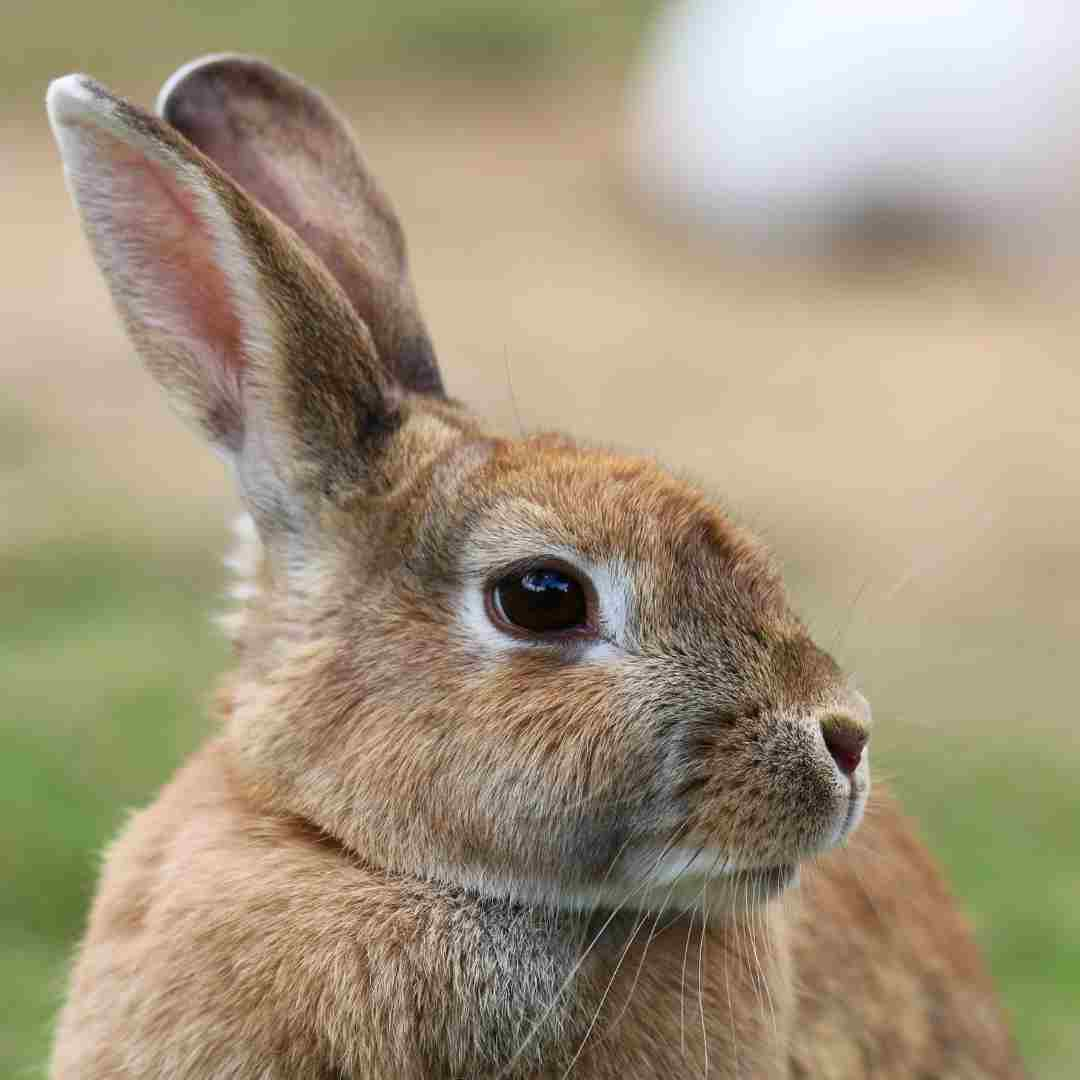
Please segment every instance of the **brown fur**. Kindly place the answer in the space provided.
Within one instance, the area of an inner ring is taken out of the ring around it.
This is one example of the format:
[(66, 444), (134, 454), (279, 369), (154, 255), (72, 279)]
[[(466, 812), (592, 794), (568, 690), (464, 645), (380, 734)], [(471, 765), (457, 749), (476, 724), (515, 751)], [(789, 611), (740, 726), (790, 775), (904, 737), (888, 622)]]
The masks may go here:
[[(833, 760), (828, 731), (861, 745), (870, 724), (865, 704), (793, 614), (765, 550), (701, 493), (651, 463), (582, 447), (559, 435), (510, 441), (489, 435), (412, 361), (383, 355), (422, 331), (400, 245), (382, 243), (389, 207), (365, 173), (330, 186), (376, 202), (343, 220), (343, 250), (364, 253), (370, 281), (395, 282), (393, 305), (351, 288), (351, 271), (304, 241), (236, 185), (276, 159), (272, 123), (250, 126), (240, 147), (223, 149), (207, 106), (282, 113), (287, 157), (297, 152), (310, 90), (249, 60), (216, 60), (185, 75), (164, 102), (219, 165), (167, 127), (84, 80), (50, 93), (50, 108), (94, 248), (141, 353), (179, 407), (232, 459), (260, 535), (236, 632), (237, 664), (221, 695), (223, 729), (113, 844), (57, 1033), (54, 1078), (594, 1077), (1015, 1077), (1022, 1074), (968, 931), (927, 857), (887, 798), (880, 797), (852, 845), (829, 853), (857, 821), (870, 777), (864, 760), (849, 778)], [(556, 641), (498, 629), (483, 604), (493, 581), (536, 557), (568, 559), (587, 580), (597, 621), (585, 635)], [(315, 147), (349, 138), (318, 98)], [(309, 219), (299, 187), (277, 209), (299, 226)], [(142, 229), (132, 195), (151, 205), (157, 230)], [(183, 269), (207, 272), (215, 288), (196, 290)], [(362, 170), (351, 142), (331, 156)]]

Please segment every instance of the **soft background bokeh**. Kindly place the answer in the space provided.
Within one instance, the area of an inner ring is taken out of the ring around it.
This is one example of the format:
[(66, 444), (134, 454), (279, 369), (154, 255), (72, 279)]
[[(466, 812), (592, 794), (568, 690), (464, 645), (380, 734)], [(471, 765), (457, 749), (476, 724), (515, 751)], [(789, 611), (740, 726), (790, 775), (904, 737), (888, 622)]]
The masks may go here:
[(1035, 1076), (1070, 1078), (1080, 1057), (1080, 747), (1075, 688), (1080, 651), (1080, 313), (1080, 276), (1039, 283), (940, 258), (824, 270), (753, 265), (649, 221), (626, 187), (620, 143), (624, 86), (654, 1), (428, 0), (159, 5), (110, 0), (100, 4), (6, 5), (0, 79), (0, 724), (0, 1075), (39, 1077), (72, 946), (82, 926), (103, 846), (132, 808), (146, 801), (208, 728), (206, 701), (228, 654), (207, 615), (219, 605), (231, 497), (221, 467), (171, 416), (122, 337), (69, 205), (41, 103), (48, 76), (84, 69), (144, 103), (176, 65), (202, 52), (233, 48), (263, 53), (334, 91), (407, 224), (418, 286), (451, 390), (505, 429), (559, 427), (599, 440), (646, 450), (700, 477), (771, 541), (818, 639), (856, 673), (876, 708), (875, 768), (898, 788), (971, 912)]

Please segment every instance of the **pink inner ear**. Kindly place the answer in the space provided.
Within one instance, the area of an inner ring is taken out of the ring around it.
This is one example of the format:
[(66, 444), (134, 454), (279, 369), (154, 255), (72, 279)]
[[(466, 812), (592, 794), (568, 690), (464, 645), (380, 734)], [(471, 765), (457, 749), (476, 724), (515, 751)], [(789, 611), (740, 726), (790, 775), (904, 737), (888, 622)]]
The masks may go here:
[(98, 244), (104, 255), (114, 292), (140, 340), (164, 362), (179, 365), (176, 371), (155, 370), (179, 406), (207, 429), (213, 438), (236, 450), (242, 437), (241, 378), (244, 367), (244, 329), (238, 310), (236, 293), (223, 267), (207, 214), (214, 212), (167, 165), (99, 129), (88, 132), (98, 152), (84, 162), (93, 173), (92, 214)]

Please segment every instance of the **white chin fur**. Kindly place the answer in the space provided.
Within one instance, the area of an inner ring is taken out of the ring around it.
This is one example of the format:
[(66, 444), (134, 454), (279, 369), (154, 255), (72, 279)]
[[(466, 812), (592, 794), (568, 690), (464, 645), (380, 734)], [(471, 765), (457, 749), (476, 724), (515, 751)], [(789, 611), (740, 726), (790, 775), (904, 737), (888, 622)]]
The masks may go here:
[(630, 910), (667, 910), (673, 912), (699, 910), (710, 901), (708, 887), (710, 883), (733, 879), (741, 871), (759, 868), (749, 860), (730, 857), (714, 847), (682, 845), (667, 849), (662, 846), (644, 847), (636, 854), (628, 854), (625, 859), (627, 869), (619, 880), (565, 893), (559, 905), (572, 910), (590, 910), (600, 906), (617, 906), (623, 904)]

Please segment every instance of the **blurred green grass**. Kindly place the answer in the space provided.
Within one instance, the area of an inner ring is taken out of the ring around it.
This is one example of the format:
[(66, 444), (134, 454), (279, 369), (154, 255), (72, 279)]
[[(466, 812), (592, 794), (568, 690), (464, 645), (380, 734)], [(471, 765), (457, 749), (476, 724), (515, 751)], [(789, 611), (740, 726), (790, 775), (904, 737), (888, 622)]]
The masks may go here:
[(928, 756), (925, 742), (906, 748), (886, 715), (877, 717), (881, 737), (874, 766), (893, 778), (891, 785), (913, 815), (973, 921), (1032, 1075), (1043, 1078), (1076, 1076), (1074, 1054), (1080, 1004), (1080, 868), (1065, 854), (1075, 849), (1080, 800), (1074, 761), (1024, 745), (997, 742), (989, 752), (973, 745), (970, 731), (964, 737), (934, 731), (934, 754)]
[(311, 0), (302, 4), (289, 0), (267, 0), (231, 5), (199, 0), (183, 4), (149, 5), (131, 0), (105, 0), (102, 4), (7, 5), (4, 12), (4, 38), (21, 46), (7, 49), (0, 71), (0, 90), (9, 102), (39, 101), (50, 78), (78, 69), (116, 86), (162, 78), (174, 67), (200, 53), (233, 50), (262, 54), (318, 75), (321, 85), (376, 78), (459, 77), (485, 79), (522, 78), (581, 62), (618, 65), (631, 54), (651, 16), (660, 6), (659, 0), (593, 0), (585, 4), (564, 0), (397, 0), (392, 4), (369, 0)]
[[(97, 856), (131, 808), (146, 802), (208, 729), (206, 702), (228, 651), (208, 619), (222, 574), (206, 554), (59, 542), (0, 555), (0, 672), (0, 717), (6, 751), (0, 764), (3, 810), (0, 837), (0, 946), (8, 968), (0, 986), (0, 1075), (40, 1076), (72, 946), (80, 932), (97, 873)], [(1068, 1031), (1080, 1011), (1080, 908), (1077, 904), (1079, 868), (1062, 859), (1080, 816), (1080, 794), (1068, 761), (1033, 759), (1028, 746), (1019, 759), (1005, 743), (974, 754), (955, 737), (935, 732), (937, 754), (928, 768), (924, 740), (913, 746), (886, 717), (878, 717), (882, 738), (875, 762), (917, 817), (971, 911), (1028, 1058), (1038, 1076), (1070, 1076)]]
[(5, 751), (0, 761), (0, 949), (6, 960), (0, 983), (0, 1076), (41, 1076), (53, 1014), (61, 997), (71, 948), (81, 931), (96, 877), (100, 850), (121, 825), (128, 810), (147, 801), (208, 727), (206, 701), (226, 654), (225, 644), (207, 623), (205, 601), (217, 573), (206, 560), (190, 555), (60, 542), (0, 556), (0, 727)]

